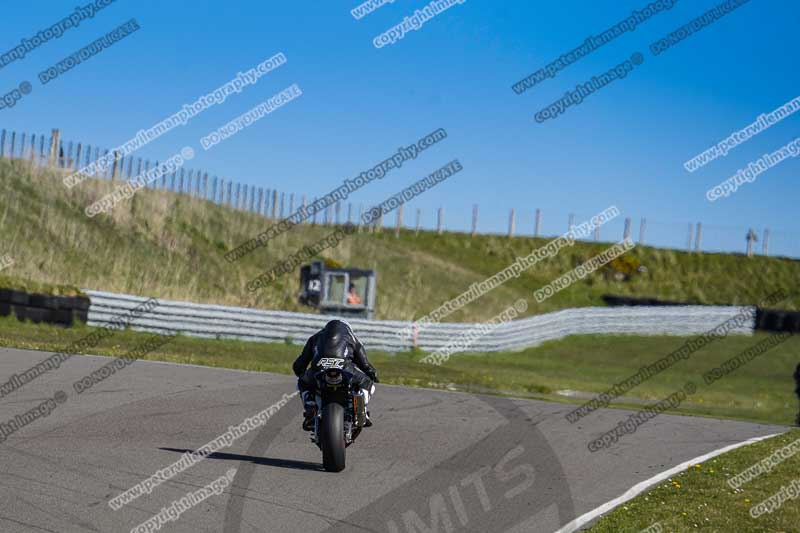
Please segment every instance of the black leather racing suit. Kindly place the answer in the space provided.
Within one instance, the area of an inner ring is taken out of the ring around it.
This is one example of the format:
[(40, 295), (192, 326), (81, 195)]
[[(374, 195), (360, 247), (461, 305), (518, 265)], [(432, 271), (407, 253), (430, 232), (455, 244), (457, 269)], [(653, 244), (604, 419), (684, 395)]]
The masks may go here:
[(350, 326), (345, 322), (338, 320), (332, 320), (320, 331), (310, 337), (306, 343), (302, 352), (293, 364), (293, 370), (298, 378), (298, 388), (307, 411), (315, 406), (314, 394), (316, 389), (316, 385), (313, 375), (320, 369), (317, 363), (322, 358), (338, 358), (345, 359), (344, 370), (352, 374), (354, 382), (364, 391), (371, 394), (373, 382), (377, 381), (377, 374), (375, 369), (369, 362), (363, 345), (354, 334)]

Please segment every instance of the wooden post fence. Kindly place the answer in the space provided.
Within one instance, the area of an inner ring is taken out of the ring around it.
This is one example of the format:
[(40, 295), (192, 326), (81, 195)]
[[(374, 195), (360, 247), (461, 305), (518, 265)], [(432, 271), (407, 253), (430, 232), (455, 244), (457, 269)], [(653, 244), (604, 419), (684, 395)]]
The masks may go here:
[(437, 221), (437, 231), (438, 235), (443, 233), (444, 225), (444, 210), (441, 206), (438, 210)]
[(628, 216), (628, 218), (625, 218), (624, 223), (623, 240), (625, 240), (630, 239), (631, 231), (631, 220)]
[(762, 254), (766, 256), (768, 255), (769, 234), (770, 234), (769, 229), (765, 228), (763, 232), (762, 249)]
[(535, 214), (535, 222), (534, 235), (535, 237), (539, 237), (540, 233), (541, 221), (542, 218), (541, 213), (541, 209), (537, 207)]
[(508, 238), (513, 238), (515, 230), (515, 209), (511, 208), (509, 218)]

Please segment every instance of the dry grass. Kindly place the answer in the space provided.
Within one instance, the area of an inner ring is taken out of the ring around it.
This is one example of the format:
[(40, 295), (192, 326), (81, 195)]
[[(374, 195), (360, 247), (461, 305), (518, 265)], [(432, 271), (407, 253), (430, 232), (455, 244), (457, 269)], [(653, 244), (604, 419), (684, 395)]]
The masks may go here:
[[(285, 310), (308, 310), (297, 303), (298, 274), (285, 275), (255, 294), (246, 290), (247, 282), (297, 249), (323, 238), (334, 228), (300, 225), (232, 265), (222, 255), (267, 228), (269, 222), (261, 217), (180, 194), (144, 189), (106, 215), (88, 219), (83, 208), (112, 190), (114, 184), (104, 180), (88, 180), (68, 191), (57, 172), (30, 167), (26, 162), (0, 160), (0, 253), (10, 253), (16, 263), (2, 273), (25, 281), (60, 284), (170, 299)], [(374, 269), (378, 272), (377, 318), (408, 319), (421, 316), (511, 263), (516, 257), (548, 242), (544, 239), (477, 236), (461, 234), (403, 231), (399, 240), (390, 231), (354, 234), (324, 256), (349, 266)], [(594, 274), (541, 304), (531, 304), (529, 313), (540, 313), (567, 307), (602, 305), (602, 293), (626, 294), (720, 304), (752, 304), (782, 286), (792, 295), (781, 307), (800, 308), (800, 294), (795, 287), (800, 276), (800, 262), (786, 259), (713, 254), (691, 254), (645, 247), (631, 251), (649, 271), (623, 283), (601, 273)], [(469, 321), (488, 319), (521, 297), (531, 298), (533, 291), (609, 246), (603, 243), (579, 243), (453, 314), (448, 320)]]

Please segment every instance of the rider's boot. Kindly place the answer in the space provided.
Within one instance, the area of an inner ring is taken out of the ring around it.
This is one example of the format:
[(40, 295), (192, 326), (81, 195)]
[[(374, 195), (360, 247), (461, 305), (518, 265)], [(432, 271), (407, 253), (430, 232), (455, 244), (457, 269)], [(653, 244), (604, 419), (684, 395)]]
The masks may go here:
[(311, 431), (314, 427), (314, 422), (316, 415), (316, 410), (317, 408), (314, 396), (311, 392), (305, 390), (302, 394), (304, 408), (302, 428), (305, 431)]

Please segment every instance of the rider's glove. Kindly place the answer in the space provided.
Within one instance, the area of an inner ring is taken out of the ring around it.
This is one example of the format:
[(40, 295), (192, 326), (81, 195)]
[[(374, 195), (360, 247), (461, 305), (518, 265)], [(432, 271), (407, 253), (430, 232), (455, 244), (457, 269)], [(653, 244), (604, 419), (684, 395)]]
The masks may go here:
[(373, 382), (378, 383), (380, 382), (378, 378), (377, 373), (376, 371), (372, 371), (368, 376)]

